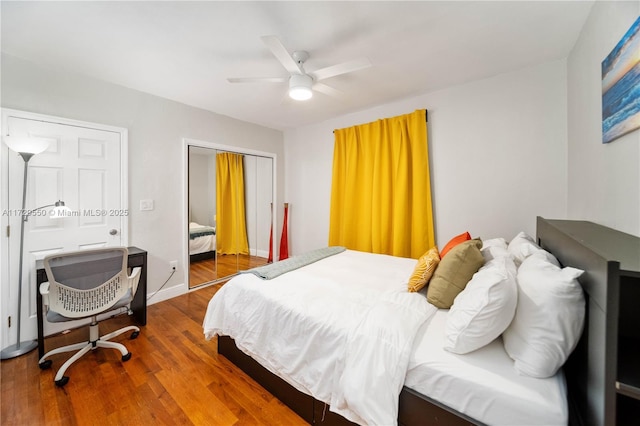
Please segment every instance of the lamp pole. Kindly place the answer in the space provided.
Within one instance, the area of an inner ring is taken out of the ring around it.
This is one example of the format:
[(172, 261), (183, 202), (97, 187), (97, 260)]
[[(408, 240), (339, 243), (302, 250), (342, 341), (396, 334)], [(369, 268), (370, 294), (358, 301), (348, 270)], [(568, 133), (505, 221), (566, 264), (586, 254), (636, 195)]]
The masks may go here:
[(25, 354), (29, 352), (37, 347), (37, 341), (33, 340), (25, 342), (21, 342), (21, 314), (22, 294), (23, 258), (24, 231), (25, 223), (28, 217), (26, 210), (26, 198), (27, 184), (28, 162), (34, 154), (19, 152), (24, 161), (23, 186), (22, 200), (20, 242), (18, 280), (18, 300), (17, 323), (17, 338), (16, 343), (7, 347), (0, 352), (0, 359), (4, 360), (16, 357)]

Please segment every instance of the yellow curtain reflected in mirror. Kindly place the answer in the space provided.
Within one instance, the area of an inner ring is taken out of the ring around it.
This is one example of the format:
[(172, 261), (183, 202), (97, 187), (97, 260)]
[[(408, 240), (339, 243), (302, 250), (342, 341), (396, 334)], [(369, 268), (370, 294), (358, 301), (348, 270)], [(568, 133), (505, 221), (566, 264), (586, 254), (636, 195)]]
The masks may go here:
[(334, 131), (335, 138), (330, 218), (329, 245), (340, 245), (355, 250), (405, 257), (418, 258), (435, 244), (428, 158), (426, 110), (418, 110), (413, 113)]
[(216, 216), (217, 238), (217, 253), (221, 255), (234, 254), (249, 254), (245, 214), (245, 201), (243, 155), (225, 152), (216, 154)]

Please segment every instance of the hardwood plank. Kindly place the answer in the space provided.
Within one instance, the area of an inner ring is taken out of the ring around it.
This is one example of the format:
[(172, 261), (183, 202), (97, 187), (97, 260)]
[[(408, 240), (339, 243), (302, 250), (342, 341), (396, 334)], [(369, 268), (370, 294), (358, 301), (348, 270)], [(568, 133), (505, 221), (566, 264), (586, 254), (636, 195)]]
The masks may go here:
[[(156, 400), (159, 404), (155, 404), (156, 408), (159, 405), (169, 414), (169, 418), (174, 420), (174, 424), (182, 424), (184, 425), (191, 424), (191, 422), (186, 414), (178, 404), (177, 405), (166, 389), (154, 374), (153, 376), (149, 378), (148, 384), (150, 387)], [(166, 424), (172, 424), (170, 422)]]
[[(276, 398), (262, 388), (243, 372), (234, 374), (232, 368), (229, 369), (230, 374), (223, 376), (221, 381), (214, 384), (218, 388), (213, 390), (213, 392), (222, 395), (226, 403), (231, 399), (239, 405), (240, 413), (245, 412), (251, 414), (251, 418), (247, 420), (254, 424), (261, 418), (266, 418), (271, 419), (269, 424), (276, 425), (285, 425), (292, 424), (289, 419), (282, 419), (278, 418), (278, 413), (284, 405)], [(225, 362), (232, 366), (233, 364), (229, 362), (225, 358)], [(246, 393), (247, 386), (252, 392)], [(261, 398), (256, 398), (256, 394), (260, 394)], [(297, 418), (294, 424), (299, 424)]]
[[(123, 343), (133, 355), (130, 361), (122, 363), (120, 353), (116, 350), (100, 348), (87, 354), (69, 368), (66, 374), (71, 379), (64, 388), (57, 388), (53, 381), (56, 371), (72, 353), (54, 355), (52, 369), (41, 371), (38, 366), (37, 351), (0, 363), (0, 416), (3, 425), (129, 425), (133, 424), (186, 425), (192, 424), (221, 425), (245, 425), (268, 424), (295, 425), (306, 424), (303, 420), (230, 362), (217, 354), (217, 340), (207, 341), (203, 337), (202, 323), (209, 300), (222, 284), (204, 287), (185, 295), (149, 306), (147, 326), (142, 327), (138, 338), (130, 341), (128, 332), (113, 340)], [(82, 341), (88, 337), (87, 327), (61, 335), (47, 337), (46, 342), (48, 348)], [(100, 333), (104, 334), (133, 323), (130, 317), (122, 315), (100, 322)]]
[(229, 409), (214, 395), (206, 392), (206, 387), (200, 386), (194, 382), (192, 375), (186, 374), (179, 370), (170, 370), (166, 369), (156, 374), (158, 379), (187, 416), (191, 420), (193, 424), (218, 424), (222, 425), (233, 424), (238, 420)]
[(191, 288), (226, 277), (229, 277), (235, 274), (240, 270), (244, 270), (260, 266), (267, 264), (268, 259), (262, 257), (247, 255), (221, 255), (214, 259), (208, 259), (196, 261), (190, 263), (189, 286)]

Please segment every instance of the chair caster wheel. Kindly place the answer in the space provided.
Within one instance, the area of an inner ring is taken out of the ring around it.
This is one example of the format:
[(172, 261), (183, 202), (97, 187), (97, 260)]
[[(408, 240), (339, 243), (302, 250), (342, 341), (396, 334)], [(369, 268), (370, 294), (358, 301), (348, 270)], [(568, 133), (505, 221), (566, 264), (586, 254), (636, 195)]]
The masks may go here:
[(127, 361), (131, 359), (132, 353), (131, 352), (127, 353), (128, 354), (122, 356), (122, 360), (123, 362)]
[(130, 338), (131, 340), (135, 339), (139, 336), (140, 332), (139, 331), (135, 331), (131, 334)]
[(41, 370), (45, 370), (51, 368), (52, 364), (52, 360), (46, 360), (40, 363), (39, 362), (39, 367)]
[(63, 376), (62, 379), (54, 381), (56, 386), (60, 387), (64, 387), (68, 382), (69, 381), (69, 377), (67, 376)]

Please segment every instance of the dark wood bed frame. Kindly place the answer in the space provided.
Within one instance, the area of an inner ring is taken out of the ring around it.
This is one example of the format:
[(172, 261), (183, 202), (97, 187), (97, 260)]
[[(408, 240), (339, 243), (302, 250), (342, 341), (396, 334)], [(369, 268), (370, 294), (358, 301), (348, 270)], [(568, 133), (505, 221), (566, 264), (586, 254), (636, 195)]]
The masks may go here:
[(215, 259), (216, 255), (216, 251), (214, 250), (212, 251), (205, 252), (194, 254), (190, 254), (190, 261), (193, 262), (205, 260), (210, 259)]
[[(237, 348), (233, 339), (227, 336), (218, 336), (218, 353), (224, 356), (255, 380), (310, 424), (319, 424), (337, 426), (355, 424), (335, 413), (331, 412), (326, 404), (296, 389), (279, 377), (273, 374), (252, 358)], [(468, 425), (481, 424), (464, 415), (441, 404), (411, 389), (404, 387), (400, 395), (399, 404), (399, 424), (404, 425)]]
[[(587, 239), (598, 240), (598, 235), (593, 233), (596, 228), (617, 232), (589, 222), (552, 220), (537, 217), (537, 239), (540, 246), (554, 254), (563, 266), (571, 266), (586, 271), (580, 279), (587, 301), (586, 323), (581, 340), (564, 367), (567, 382), (571, 425), (593, 424), (598, 425), (615, 425), (615, 369), (608, 366), (615, 359), (616, 333), (611, 331), (612, 322), (617, 321), (618, 309), (618, 292), (616, 264), (599, 253), (598, 248), (584, 243), (583, 234), (591, 234)], [(343, 425), (354, 424), (330, 411), (324, 403), (296, 389), (269, 371), (237, 348), (234, 341), (229, 336), (218, 336), (218, 352), (224, 356), (254, 379), (310, 424)], [(398, 423), (403, 426), (418, 425), (479, 425), (477, 421), (405, 386), (399, 397), (399, 408)]]

